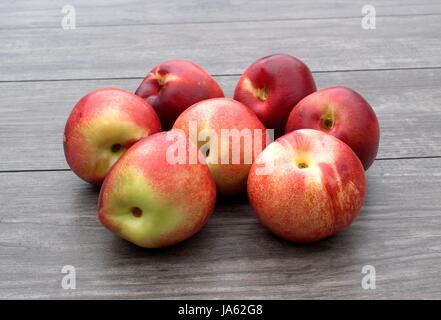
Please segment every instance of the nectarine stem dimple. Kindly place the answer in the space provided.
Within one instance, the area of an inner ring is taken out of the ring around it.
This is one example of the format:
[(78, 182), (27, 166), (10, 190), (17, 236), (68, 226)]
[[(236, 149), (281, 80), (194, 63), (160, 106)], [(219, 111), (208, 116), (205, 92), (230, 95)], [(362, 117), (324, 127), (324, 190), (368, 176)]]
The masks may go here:
[(166, 83), (169, 79), (170, 75), (166, 73), (161, 74), (158, 70), (157, 72), (153, 74), (153, 77), (157, 82), (160, 89), (161, 91), (163, 87), (164, 87)]
[(300, 164), (299, 162), (297, 166), (299, 166), (297, 167), (301, 169), (308, 168), (308, 165), (306, 163), (302, 162)]
[(142, 211), (139, 207), (134, 207), (131, 210), (131, 214), (132, 212), (133, 216), (138, 218), (141, 217), (143, 212)]
[(263, 101), (267, 100), (269, 93), (269, 89), (267, 87), (263, 87), (263, 88), (256, 89), (255, 96), (256, 94), (256, 97), (262, 101)]
[(323, 118), (322, 125), (323, 129), (330, 130), (331, 130), (334, 125), (334, 121), (332, 119), (328, 118), (324, 119)]
[(333, 107), (328, 107), (325, 111), (321, 118), (321, 127), (326, 130), (330, 130), (334, 127), (335, 123), (335, 112)]
[(122, 145), (120, 144), (115, 144), (111, 146), (111, 150), (113, 153), (117, 153), (118, 152), (122, 149)]

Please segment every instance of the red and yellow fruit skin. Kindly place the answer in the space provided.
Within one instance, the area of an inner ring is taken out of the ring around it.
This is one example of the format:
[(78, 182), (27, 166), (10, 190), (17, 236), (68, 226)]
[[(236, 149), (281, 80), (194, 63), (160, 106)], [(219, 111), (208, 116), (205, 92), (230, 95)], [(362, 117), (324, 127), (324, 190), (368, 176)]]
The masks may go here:
[[(206, 223), (214, 208), (216, 199), (216, 187), (206, 164), (202, 163), (189, 164), (185, 163), (170, 164), (167, 160), (167, 149), (174, 143), (172, 138), (169, 142), (168, 136), (173, 136), (174, 131), (158, 133), (142, 140), (137, 143), (119, 159), (104, 181), (99, 197), (98, 216), (103, 225), (123, 238), (142, 247), (149, 248), (157, 248), (169, 246), (183, 241), (196, 233)], [(142, 210), (141, 217), (135, 217), (131, 211), (135, 206)], [(184, 137), (185, 147), (188, 153), (190, 142)]]
[[(363, 97), (351, 89), (344, 87), (331, 87), (326, 89), (320, 90), (306, 97), (298, 103), (289, 116), (286, 127), (286, 133), (299, 129), (307, 128), (319, 130), (332, 135), (349, 145), (359, 158), (366, 170), (370, 167), (376, 157), (379, 145), (380, 133), (379, 123), (373, 109)], [(326, 119), (332, 123), (332, 128), (326, 125)]]
[[(251, 206), (259, 219), (268, 229), (278, 236), (289, 241), (304, 243), (317, 241), (333, 235), (350, 225), (361, 209), (366, 194), (366, 183), (364, 171), (361, 163), (355, 154), (346, 144), (334, 137), (316, 130), (304, 129), (284, 135), (268, 146), (259, 156), (251, 168), (248, 180), (248, 195)], [(273, 170), (267, 174), (257, 171), (273, 163)], [(300, 168), (306, 164), (307, 168)]]
[(139, 86), (135, 93), (145, 99), (154, 107), (161, 121), (163, 128), (167, 129), (171, 128), (178, 116), (186, 109), (195, 103), (207, 99), (220, 97), (224, 97), (223, 91), (214, 79), (201, 67), (189, 61), (183, 60), (170, 60), (162, 63), (151, 70)]
[[(239, 102), (226, 98), (216, 98), (199, 102), (184, 111), (177, 119), (173, 127), (175, 129), (182, 129), (188, 137), (190, 130), (189, 125), (192, 122), (197, 124), (198, 133), (204, 129), (212, 129), (218, 138), (218, 151), (215, 159), (216, 153), (211, 153), (206, 159), (207, 163), (216, 183), (218, 192), (223, 195), (229, 195), (241, 193), (246, 191), (246, 186), (249, 170), (254, 159), (255, 150), (254, 147), (260, 143), (260, 151), (266, 147), (267, 141), (267, 135), (265, 127), (251, 110)], [(233, 139), (230, 137), (227, 142), (222, 140), (222, 129), (236, 129), (240, 131), (248, 128), (251, 132), (252, 144), (253, 148), (252, 153), (251, 162), (245, 164), (244, 139), (240, 139), (240, 146), (235, 149), (240, 151), (240, 163), (232, 163), (232, 154)], [(221, 163), (224, 155), (231, 160), (229, 163)], [(261, 138), (257, 138), (256, 128), (262, 134)], [(201, 141), (192, 141), (201, 148)], [(209, 147), (212, 148), (212, 142)]]
[[(161, 131), (161, 126), (158, 118), (152, 107), (139, 97), (129, 92), (113, 88), (99, 89), (88, 94), (77, 103), (71, 113), (66, 123), (63, 142), (66, 161), (74, 173), (84, 180), (93, 184), (100, 185), (112, 166), (124, 152), (135, 142), (151, 134)], [(119, 150), (111, 150), (114, 145), (120, 145)]]
[(234, 95), (234, 99), (241, 102), (252, 109), (267, 128), (271, 129), (275, 129), (275, 136), (279, 136), (283, 134), (288, 117), (290, 112), (297, 103), (303, 98), (316, 90), (316, 86), (312, 74), (306, 65), (298, 59), (288, 55), (278, 54), (262, 58), (252, 64), (242, 75), (236, 87)]

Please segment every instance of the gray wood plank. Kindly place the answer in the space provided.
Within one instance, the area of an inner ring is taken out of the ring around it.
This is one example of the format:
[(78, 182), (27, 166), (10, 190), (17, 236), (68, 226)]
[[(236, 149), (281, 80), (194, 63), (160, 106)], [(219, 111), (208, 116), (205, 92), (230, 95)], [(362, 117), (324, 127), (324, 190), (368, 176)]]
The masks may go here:
[(61, 12), (62, 7), (68, 3), (75, 7), (77, 16), (77, 27), (111, 25), (184, 23), (262, 20), (333, 18), (340, 17), (361, 17), (361, 8), (367, 4), (375, 6), (378, 16), (391, 15), (434, 14), (441, 13), (441, 2), (434, 0), (426, 0), (418, 1), (404, 0), (371, 1), (357, 0), (353, 1), (341, 0), (330, 1), (322, 0), (315, 1), (303, 0), (275, 0), (271, 1), (257, 0), (250, 2), (239, 0), (212, 1), (196, 0), (179, 1), (105, 0), (92, 1), (82, 0), (74, 0), (67, 2), (63, 0), (23, 0), (19, 1), (0, 1), (0, 28), (60, 27), (63, 14)]
[[(83, 183), (70, 172), (0, 173), (0, 182), (2, 186), (0, 217), (0, 298), (240, 298), (419, 298), (441, 298), (441, 288), (438, 281), (441, 276), (441, 201), (440, 195), (441, 159), (401, 160), (376, 161), (368, 173), (368, 195), (364, 208), (352, 226), (337, 236), (313, 245), (305, 246), (289, 244), (270, 235), (258, 222), (244, 198), (221, 201), (207, 226), (192, 239), (174, 247), (162, 250), (142, 250), (114, 236), (100, 225), (96, 216), (97, 190)], [(68, 291), (61, 289), (62, 265), (75, 265), (77, 277), (77, 290)], [(376, 267), (376, 290), (363, 290), (360, 284), (362, 277), (361, 268), (368, 264)]]
[(81, 28), (74, 30), (50, 29), (0, 30), (0, 81), (21, 80), (126, 77), (143, 77), (155, 64), (168, 59), (190, 59), (206, 68), (211, 74), (240, 74), (251, 62), (265, 55), (281, 52), (292, 54), (302, 59), (315, 71), (325, 71), (394, 68), (441, 67), (441, 39), (439, 35), (440, 16), (382, 17), (377, 18), (377, 30), (363, 30), (360, 18), (293, 21), (267, 21), (263, 22), (190, 24), (180, 25), (122, 26), (91, 28)]
[[(62, 169), (68, 168), (65, 162), (62, 147), (62, 138), (65, 122), (71, 109), (80, 98), (88, 92), (99, 87), (120, 87), (127, 90), (135, 90), (141, 79), (126, 80), (74, 81), (0, 83), (0, 94), (2, 101), (0, 110), (0, 170), (29, 170)], [(441, 69), (434, 70), (414, 70), (359, 72), (340, 72), (314, 74), (320, 88), (336, 85), (350, 86), (364, 95), (374, 108), (379, 118), (381, 129), (381, 140), (378, 158), (429, 156), (441, 156), (441, 128), (439, 124), (441, 117), (441, 109), (438, 104), (441, 99)], [(239, 77), (216, 77), (228, 96), (231, 96)]]

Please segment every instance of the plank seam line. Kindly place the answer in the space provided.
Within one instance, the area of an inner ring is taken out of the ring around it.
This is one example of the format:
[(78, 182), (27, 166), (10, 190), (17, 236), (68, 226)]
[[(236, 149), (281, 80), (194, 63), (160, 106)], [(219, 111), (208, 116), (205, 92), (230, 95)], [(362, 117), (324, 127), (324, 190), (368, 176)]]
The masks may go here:
[(418, 156), (414, 157), (410, 156), (406, 156), (402, 157), (394, 157), (378, 158), (374, 160), (377, 161), (382, 161), (405, 160), (409, 160), (426, 159), (441, 159), (441, 156)]
[[(108, 77), (86, 78), (72, 78), (50, 79), (33, 79), (11, 80), (0, 80), (0, 84), (3, 83), (24, 83), (47, 82), (58, 82), (81, 81), (89, 81), (112, 80), (140, 80), (145, 78), (143, 77), (133, 76), (135, 77)], [(414, 67), (392, 68), (383, 68), (361, 69), (347, 69), (325, 70), (320, 70), (312, 71), (313, 74), (336, 73), (366, 72), (376, 72), (399, 71), (426, 70), (437, 70), (441, 69), (441, 66), (429, 66), (425, 67)], [(242, 74), (230, 73), (232, 74), (211, 74), (211, 76), (216, 77), (238, 77)]]
[[(360, 19), (362, 15), (358, 16), (325, 17), (296, 18), (267, 19), (259, 19), (261, 20), (253, 19), (242, 20), (220, 21), (192, 21), (155, 23), (155, 22), (123, 24), (112, 24), (90, 25), (77, 26), (77, 28), (92, 28), (109, 27), (146, 26), (189, 25), (212, 24), (229, 24), (240, 23), (275, 22), (304, 21), (317, 21), (322, 20), (326, 21), (331, 20), (341, 20)], [(405, 14), (393, 14), (377, 15), (376, 18), (391, 18), (410, 17), (439, 16), (441, 13), (435, 13)], [(25, 27), (14, 28), (12, 27), (2, 27), (2, 30), (8, 31), (15, 30), (27, 30), (50, 29), (59, 29), (59, 26), (47, 26)]]
[[(63, 169), (28, 169), (6, 170), (0, 170), (0, 174), (5, 173), (22, 173), (43, 172), (65, 172), (72, 171), (71, 169), (65, 168)], [(378, 158), (374, 161), (380, 161), (407, 160), (428, 159), (441, 159), (441, 156), (422, 156), (418, 157), (398, 157), (382, 158)]]

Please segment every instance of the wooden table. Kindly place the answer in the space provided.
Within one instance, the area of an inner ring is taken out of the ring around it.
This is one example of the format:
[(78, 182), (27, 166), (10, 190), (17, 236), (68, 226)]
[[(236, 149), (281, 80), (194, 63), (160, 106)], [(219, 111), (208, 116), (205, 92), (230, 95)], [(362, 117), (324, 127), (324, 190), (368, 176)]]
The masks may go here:
[[(259, 1), (152, 1), (84, 0), (70, 1), (76, 10), (76, 30), (65, 30), (61, 26), (65, 1), (0, 1), (0, 298), (283, 298), (441, 298), (441, 2), (436, 0), (407, 1), (403, 0), (371, 1), (377, 12), (376, 30), (362, 29), (362, 8), (366, 1), (289, 0)], [(363, 210), (353, 225), (336, 237), (308, 246), (290, 244), (271, 235), (258, 223), (244, 197), (219, 201), (216, 211), (206, 227), (189, 241), (165, 250), (143, 250), (119, 239), (101, 226), (96, 215), (97, 190), (81, 181), (67, 168), (62, 149), (62, 132), (69, 112), (79, 98), (97, 87), (119, 87), (133, 91), (150, 68), (166, 59), (181, 58), (193, 60), (212, 73), (230, 97), (241, 72), (258, 58), (278, 51), (298, 56), (310, 66), (320, 88), (336, 85), (350, 86), (364, 95), (376, 110), (381, 126), (381, 143), (376, 163), (367, 171), (368, 195)], [(73, 265), (76, 271), (76, 290), (66, 290), (61, 287), (63, 265)], [(376, 290), (365, 290), (361, 284), (364, 265), (373, 265), (376, 271)]]

